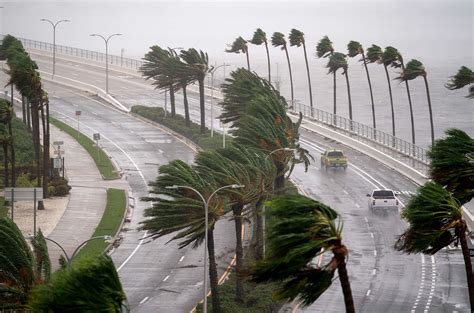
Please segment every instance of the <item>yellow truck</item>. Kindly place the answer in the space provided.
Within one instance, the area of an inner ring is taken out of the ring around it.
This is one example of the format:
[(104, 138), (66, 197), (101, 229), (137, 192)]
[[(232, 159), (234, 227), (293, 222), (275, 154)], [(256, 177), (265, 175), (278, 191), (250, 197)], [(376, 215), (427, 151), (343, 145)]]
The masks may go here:
[(327, 169), (333, 167), (346, 169), (348, 165), (348, 161), (347, 158), (341, 150), (331, 149), (325, 151), (325, 152), (321, 154), (321, 169), (325, 169), (327, 172)]

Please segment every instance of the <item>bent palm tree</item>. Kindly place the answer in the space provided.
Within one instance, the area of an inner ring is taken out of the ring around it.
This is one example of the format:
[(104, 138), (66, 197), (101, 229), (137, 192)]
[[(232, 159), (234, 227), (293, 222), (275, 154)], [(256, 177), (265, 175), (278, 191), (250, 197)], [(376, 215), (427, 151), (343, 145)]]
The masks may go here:
[(389, 73), (388, 72), (388, 66), (393, 66), (394, 62), (397, 64), (398, 57), (399, 55), (398, 50), (392, 47), (389, 46), (385, 48), (385, 49), (381, 56), (381, 60), (380, 61), (384, 66), (385, 71), (388, 84), (390, 100), (391, 109), (392, 125), (392, 136), (395, 137), (396, 135), (395, 116), (393, 100), (392, 92)]
[[(337, 70), (341, 68), (343, 70), (342, 75), (344, 75), (346, 79), (347, 89), (348, 94), (349, 114), (349, 118), (351, 121), (351, 131), (352, 129), (352, 122), (353, 118), (352, 113), (352, 104), (351, 99), (350, 86), (348, 76), (348, 66), (347, 62), (346, 57), (343, 53), (335, 52), (329, 57), (329, 61), (326, 67), (330, 70), (328, 70), (328, 74), (332, 73), (335, 75)], [(334, 113), (336, 116), (336, 107), (334, 107)]]
[(209, 59), (207, 53), (200, 50), (199, 53), (196, 49), (192, 48), (187, 50), (182, 50), (180, 54), (181, 59), (185, 62), (188, 68), (191, 79), (197, 80), (199, 85), (200, 103), (201, 133), (204, 133), (206, 128), (205, 125), (205, 115), (204, 82), (206, 75), (210, 70), (208, 63)]
[[(193, 249), (197, 247), (205, 240), (205, 212), (203, 201), (198, 194), (187, 188), (168, 189), (169, 186), (185, 186), (193, 188), (203, 195), (204, 199), (208, 199), (217, 186), (214, 180), (209, 177), (204, 178), (197, 172), (195, 168), (180, 160), (175, 160), (166, 165), (160, 166), (159, 170), (160, 176), (150, 185), (152, 189), (151, 193), (157, 196), (143, 198), (144, 201), (153, 201), (153, 206), (145, 210), (144, 216), (149, 218), (141, 223), (140, 229), (150, 231), (149, 237), (155, 239), (170, 234), (175, 234), (170, 240), (180, 240), (178, 247), (182, 248), (192, 244)], [(213, 308), (213, 312), (221, 312), (218, 285), (218, 278), (214, 244), (214, 228), (219, 219), (229, 211), (228, 204), (225, 197), (218, 194), (212, 197), (208, 207), (208, 237), (209, 273)]]
[[(324, 36), (318, 43), (316, 47), (316, 54), (318, 58), (325, 58), (333, 54), (334, 53), (334, 49), (332, 43), (328, 37), (329, 36)], [(336, 106), (336, 74), (334, 71), (333, 76), (333, 104), (334, 124), (336, 120), (336, 116), (335, 116), (337, 111)]]
[[(415, 137), (415, 130), (414, 119), (413, 108), (412, 104), (411, 95), (409, 87), (408, 80), (405, 81), (405, 82), (407, 93), (408, 98), (410, 115), (411, 125), (412, 142), (413, 146), (416, 142)], [(398, 62), (394, 63), (392, 63), (392, 66), (397, 67), (401, 66), (403, 72), (404, 70), (405, 72), (405, 66), (402, 55), (398, 52)]]
[(472, 266), (466, 239), (467, 225), (463, 217), (462, 209), (460, 203), (445, 189), (440, 185), (434, 182), (429, 182), (419, 188), (416, 196), (412, 198), (408, 204), (403, 210), (402, 215), (409, 223), (409, 227), (398, 239), (395, 245), (395, 249), (409, 253), (417, 253), (434, 254), (443, 248), (454, 242), (460, 242), (464, 259), (465, 267), (467, 278), (471, 310), (474, 309), (474, 279), (472, 271)]
[(429, 88), (427, 78), (427, 74), (423, 65), (420, 61), (414, 59), (407, 63), (406, 67), (397, 79), (404, 81), (412, 80), (418, 77), (422, 76), (424, 80), (425, 84), (429, 113), (431, 132), (431, 145), (435, 144), (434, 143), (434, 134), (433, 117), (430, 96)]
[[(281, 283), (276, 295), (280, 298), (291, 301), (297, 298), (302, 301), (303, 306), (308, 306), (318, 299), (331, 285), (337, 269), (343, 292), (346, 312), (355, 312), (350, 283), (346, 267), (346, 259), (349, 251), (342, 241), (342, 223), (339, 219), (336, 223), (337, 213), (329, 207), (312, 199), (299, 195), (294, 195), (276, 198), (269, 202), (271, 221), (269, 227), (269, 251), (267, 259), (257, 264), (253, 272), (252, 279), (258, 282), (269, 281), (276, 281)], [(320, 266), (311, 260), (329, 251), (333, 253), (332, 259), (327, 263)]]
[(295, 46), (300, 47), (302, 44), (303, 48), (304, 54), (307, 72), (308, 82), (310, 100), (311, 116), (313, 116), (313, 105), (312, 90), (310, 74), (305, 43), (304, 33), (296, 29), (292, 29), (289, 36), (290, 46)]
[(348, 56), (350, 57), (354, 57), (360, 54), (361, 54), (362, 58), (362, 59), (358, 61), (362, 61), (365, 69), (368, 82), (371, 102), (372, 108), (373, 126), (374, 130), (376, 129), (376, 125), (375, 106), (373, 96), (372, 86), (369, 73), (367, 64), (368, 62), (365, 56), (365, 54), (364, 50), (362, 46), (359, 42), (355, 41), (350, 41), (347, 48), (348, 48)]
[(473, 160), (474, 154), (474, 139), (470, 137), (467, 133), (459, 129), (449, 129), (446, 131), (447, 137), (442, 139), (437, 139), (429, 151), (428, 155), (431, 161), (429, 171), (430, 178), (446, 188), (462, 205), (469, 202), (474, 196), (474, 164)]
[[(450, 90), (454, 90), (462, 88), (467, 85), (469, 85), (474, 83), (474, 72), (470, 69), (465, 66), (462, 66), (458, 71), (456, 75), (452, 76), (450, 80), (444, 86)], [(472, 87), (470, 87), (470, 94), (465, 97), (467, 98), (474, 98), (474, 91)]]
[(250, 70), (250, 65), (249, 61), (248, 48), (247, 41), (245, 40), (240, 36), (230, 45), (230, 48), (225, 50), (225, 52), (232, 53), (244, 53), (246, 56), (248, 68), (249, 72)]
[(294, 107), (294, 94), (293, 83), (291, 66), (287, 45), (284, 34), (283, 34), (279, 32), (275, 32), (272, 36), (271, 41), (273, 46), (276, 47), (281, 47), (281, 50), (284, 50), (286, 55), (288, 64), (290, 80), (291, 94), (291, 107)]
[(268, 80), (271, 84), (271, 69), (269, 52), (267, 39), (266, 34), (262, 29), (258, 28), (256, 28), (258, 29), (254, 32), (253, 37), (250, 41), (250, 43), (257, 45), (261, 45), (262, 43), (265, 45), (267, 57), (268, 69)]

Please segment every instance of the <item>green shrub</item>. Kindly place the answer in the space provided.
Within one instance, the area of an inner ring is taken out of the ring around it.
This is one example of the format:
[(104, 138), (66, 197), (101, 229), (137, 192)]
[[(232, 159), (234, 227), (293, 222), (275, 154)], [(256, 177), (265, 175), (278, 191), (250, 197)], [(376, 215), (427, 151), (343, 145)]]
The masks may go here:
[(71, 188), (72, 187), (68, 185), (68, 180), (64, 178), (60, 177), (55, 177), (50, 180), (48, 188), (50, 196), (64, 196), (68, 194)]
[(33, 182), (30, 179), (29, 174), (25, 173), (21, 173), (16, 179), (16, 186), (19, 187), (33, 187), (35, 186)]

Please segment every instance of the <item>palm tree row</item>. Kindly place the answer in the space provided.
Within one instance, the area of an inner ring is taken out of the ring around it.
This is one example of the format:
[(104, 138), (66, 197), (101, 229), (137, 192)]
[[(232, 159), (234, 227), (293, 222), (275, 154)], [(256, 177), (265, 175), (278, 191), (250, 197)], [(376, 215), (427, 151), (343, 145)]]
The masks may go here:
[[(420, 72), (414, 76), (409, 72), (413, 72), (414, 62), (420, 62), (416, 60), (409, 61), (411, 68), (406, 67), (402, 55), (396, 48), (389, 46), (382, 50), (378, 45), (373, 45), (367, 49), (367, 55), (360, 43), (356, 41), (350, 41), (347, 47), (348, 53), (344, 54), (339, 52), (335, 52), (332, 41), (325, 35), (316, 46), (316, 57), (321, 58), (329, 57), (329, 60), (326, 66), (328, 69), (328, 74), (333, 74), (333, 114), (337, 115), (336, 90), (336, 73), (338, 69), (342, 69), (342, 75), (345, 75), (348, 95), (348, 103), (349, 119), (353, 121), (353, 113), (348, 72), (348, 65), (346, 57), (354, 57), (360, 54), (362, 58), (361, 60), (365, 68), (368, 82), (372, 109), (372, 119), (373, 129), (377, 128), (376, 121), (375, 106), (373, 95), (372, 85), (367, 64), (376, 63), (383, 64), (388, 84), (392, 124), (392, 135), (396, 137), (395, 108), (392, 93), (391, 79), (389, 74), (388, 67), (397, 68), (402, 68), (397, 79), (405, 82), (407, 92), (411, 125), (411, 140), (414, 145), (416, 143), (415, 132), (415, 123), (410, 90), (408, 81), (416, 77), (421, 76), (425, 77), (425, 86), (427, 93), (431, 132), (431, 145), (434, 141), (434, 130), (431, 103), (425, 69), (416, 71)], [(313, 101), (311, 81), (309, 66), (307, 56), (304, 33), (296, 29), (292, 29), (289, 35), (290, 46), (303, 47), (308, 79), (311, 116), (313, 116)], [(291, 91), (291, 102), (294, 106), (294, 98), (292, 72), (285, 34), (276, 31), (271, 38), (271, 42), (273, 46), (278, 47), (285, 51), (287, 59), (289, 71)], [(255, 31), (253, 38), (248, 42), (258, 45), (265, 43), (267, 51), (269, 81), (270, 83), (270, 57), (268, 51), (267, 39), (264, 31), (259, 28)], [(227, 52), (242, 52), (246, 54), (248, 69), (250, 70), (247, 41), (240, 37), (238, 37)], [(471, 79), (468, 73), (464, 69), (464, 75)], [(456, 84), (452, 87), (448, 87), (448, 83), (447, 88), (456, 89)], [(423, 67), (421, 63), (417, 66)]]
[[(36, 63), (32, 61), (28, 54), (24, 49), (20, 41), (8, 34), (3, 40), (0, 50), (0, 55), (6, 58), (9, 68), (6, 72), (10, 77), (9, 81), (7, 85), (15, 86), (20, 93), (21, 97), (27, 100), (28, 108), (22, 107), (23, 113), (28, 110), (28, 126), (31, 118), (31, 125), (36, 162), (36, 167), (37, 187), (43, 186), (43, 198), (48, 198), (48, 187), (50, 167), (50, 156), (49, 103), (47, 93), (43, 90), (40, 76)], [(10, 185), (15, 186), (15, 159), (13, 143), (11, 143), (12, 180)], [(10, 120), (13, 113), (13, 104), (10, 104), (9, 112), (7, 116)], [(43, 141), (41, 144), (40, 135), (40, 122), (41, 124)], [(9, 128), (11, 133), (11, 122), (9, 122)], [(42, 200), (39, 208), (43, 208)], [(41, 154), (41, 145), (43, 154)]]
[[(145, 211), (145, 216), (150, 218), (142, 223), (141, 229), (148, 230), (151, 238), (157, 238), (168, 234), (176, 233), (171, 240), (180, 240), (179, 247), (191, 245), (196, 248), (203, 242), (205, 234), (205, 212), (203, 208), (203, 200), (208, 201), (208, 233), (209, 273), (212, 296), (212, 304), (213, 312), (222, 312), (217, 281), (217, 267), (214, 248), (214, 229), (216, 223), (231, 214), (234, 221), (236, 234), (236, 301), (243, 302), (245, 296), (243, 286), (244, 272), (242, 233), (242, 226), (246, 214), (261, 220), (263, 203), (275, 190), (283, 192), (285, 174), (289, 175), (295, 163), (304, 162), (308, 165), (309, 160), (304, 149), (299, 148), (298, 135), (299, 122), (293, 123), (286, 114), (287, 103), (267, 81), (244, 69), (237, 69), (223, 86), (224, 94), (222, 121), (233, 125), (232, 130), (236, 144), (230, 147), (216, 150), (199, 152), (195, 158), (194, 165), (189, 165), (177, 159), (159, 168), (160, 176), (151, 184), (153, 196), (144, 199), (152, 202), (153, 206)], [(216, 194), (212, 193), (223, 186), (240, 185), (239, 189), (224, 188)], [(257, 231), (258, 241), (263, 241), (263, 232)], [(170, 186), (185, 187), (169, 189)]]
[(213, 68), (208, 66), (209, 62), (207, 53), (192, 48), (187, 50), (181, 50), (179, 56), (173, 49), (169, 48), (166, 50), (156, 45), (151, 47), (149, 52), (143, 57), (144, 63), (140, 68), (143, 76), (147, 79), (153, 79), (157, 89), (170, 92), (171, 112), (173, 118), (175, 115), (175, 92), (181, 89), (183, 92), (186, 126), (190, 126), (189, 108), (187, 96), (187, 86), (198, 81), (200, 100), (200, 115), (201, 133), (205, 133), (205, 104), (204, 81), (206, 74), (210, 72)]

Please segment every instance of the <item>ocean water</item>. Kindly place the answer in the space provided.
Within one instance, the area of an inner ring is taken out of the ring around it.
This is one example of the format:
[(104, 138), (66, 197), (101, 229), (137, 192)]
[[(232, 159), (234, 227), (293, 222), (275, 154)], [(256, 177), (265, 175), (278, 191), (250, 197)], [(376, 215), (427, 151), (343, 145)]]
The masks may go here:
[[(327, 59), (317, 59), (315, 54), (317, 42), (326, 34), (332, 40), (336, 51), (345, 53), (349, 40), (357, 40), (366, 48), (373, 44), (397, 47), (407, 62), (414, 58), (423, 62), (427, 70), (433, 108), (436, 137), (441, 137), (447, 128), (458, 127), (474, 136), (474, 100), (465, 98), (467, 88), (457, 91), (447, 90), (443, 85), (463, 65), (473, 68), (473, 5), (471, 0), (381, 0), (359, 1), (354, 0), (296, 1), (231, 1), (227, 0), (215, 1), (180, 0), (172, 1), (65, 1), (0, 1), (0, 33), (48, 42), (52, 42), (52, 26), (39, 20), (44, 17), (51, 20), (70, 19), (71, 23), (62, 23), (57, 27), (56, 44), (101, 51), (105, 49), (103, 41), (89, 35), (93, 33), (103, 34), (122, 33), (123, 36), (112, 38), (109, 44), (109, 53), (140, 59), (152, 45), (201, 49), (209, 54), (210, 63), (219, 65), (224, 62), (230, 66), (218, 70), (216, 77), (218, 81), (229, 76), (229, 72), (238, 67), (246, 66), (246, 55), (226, 53), (225, 49), (239, 36), (249, 40), (256, 28), (263, 28), (269, 39), (276, 30), (288, 35), (292, 27), (304, 31), (311, 76), (314, 107), (332, 112), (333, 100), (332, 76), (326, 74)], [(349, 72), (354, 116), (355, 120), (371, 125), (371, 107), (365, 70), (357, 57), (349, 60)], [(388, 93), (388, 86), (383, 66), (372, 63), (369, 67), (373, 86), (378, 128), (391, 133), (391, 115)], [(429, 120), (425, 87), (422, 77), (410, 82), (414, 112), (417, 144), (427, 147), (430, 142)], [(309, 105), (308, 82), (302, 48), (288, 47), (293, 74), (295, 100)], [(396, 117), (397, 136), (410, 141), (411, 135), (406, 87), (393, 79), (392, 86)], [(280, 81), (281, 93), (290, 99), (288, 66), (284, 52), (271, 46), (270, 50), (272, 81)], [(249, 45), (251, 69), (264, 77), (268, 76), (265, 50), (263, 46)], [(338, 114), (348, 116), (348, 104), (345, 77), (337, 74), (337, 92)], [(398, 69), (390, 69), (391, 79), (396, 78)]]

